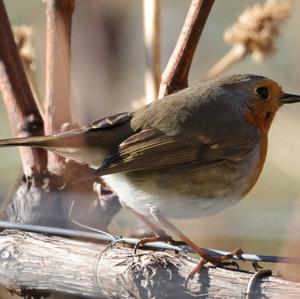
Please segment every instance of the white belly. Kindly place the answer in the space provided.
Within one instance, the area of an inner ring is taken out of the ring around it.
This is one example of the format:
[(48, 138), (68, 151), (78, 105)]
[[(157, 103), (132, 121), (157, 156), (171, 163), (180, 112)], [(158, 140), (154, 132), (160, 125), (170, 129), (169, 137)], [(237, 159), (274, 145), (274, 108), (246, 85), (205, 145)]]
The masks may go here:
[(125, 174), (119, 173), (121, 174), (115, 174), (103, 176), (104, 181), (117, 193), (122, 204), (131, 208), (143, 215), (150, 216), (150, 211), (154, 209), (159, 211), (168, 218), (184, 219), (189, 218), (195, 218), (215, 213), (222, 210), (238, 201), (238, 198), (222, 198), (224, 199), (216, 198), (199, 198), (196, 194), (195, 196), (187, 195), (181, 195), (171, 190), (163, 189), (159, 188), (155, 183), (155, 181), (148, 181), (143, 184), (143, 187), (134, 185), (132, 183)]
[(120, 173), (103, 176), (104, 181), (116, 192), (119, 197), (122, 204), (131, 208), (144, 215), (149, 216), (152, 209), (160, 211), (165, 216), (169, 218), (195, 218), (216, 213), (234, 204), (240, 200), (242, 195), (249, 186), (250, 178), (254, 175), (257, 160), (258, 148), (247, 157), (246, 161), (241, 162), (229, 162), (226, 164), (192, 170), (188, 169), (178, 171), (170, 170), (160, 170), (144, 171), (132, 173)]
[(107, 154), (107, 152), (98, 148), (90, 148), (86, 149), (80, 148), (64, 148), (60, 147), (58, 148), (54, 148), (48, 147), (48, 149), (66, 158), (66, 159), (70, 159), (75, 161), (79, 163), (87, 163), (91, 168), (95, 169), (99, 168), (102, 164)]

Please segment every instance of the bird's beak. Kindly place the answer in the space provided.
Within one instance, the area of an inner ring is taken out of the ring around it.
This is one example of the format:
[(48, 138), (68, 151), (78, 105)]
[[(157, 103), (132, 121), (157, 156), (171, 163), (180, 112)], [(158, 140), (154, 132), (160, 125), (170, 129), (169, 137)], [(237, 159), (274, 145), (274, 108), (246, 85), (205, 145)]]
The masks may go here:
[(288, 104), (300, 102), (300, 95), (296, 95), (292, 94), (284, 93), (282, 97), (280, 99), (283, 104)]

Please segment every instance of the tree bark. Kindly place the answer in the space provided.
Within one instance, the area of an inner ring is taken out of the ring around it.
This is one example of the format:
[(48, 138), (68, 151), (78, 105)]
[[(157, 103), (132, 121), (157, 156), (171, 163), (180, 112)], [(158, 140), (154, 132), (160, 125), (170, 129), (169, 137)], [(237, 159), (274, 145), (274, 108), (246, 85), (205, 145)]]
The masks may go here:
[(54, 290), (66, 293), (99, 298), (193, 298), (197, 297), (212, 298), (256, 298), (265, 296), (265, 298), (295, 298), (300, 297), (300, 283), (290, 282), (274, 277), (266, 277), (257, 280), (251, 294), (246, 294), (248, 284), (254, 273), (226, 269), (222, 268), (206, 267), (185, 285), (186, 277), (197, 261), (184, 255), (162, 252), (152, 252), (148, 250), (139, 250), (137, 256), (133, 256), (132, 249), (119, 245), (110, 248), (106, 245), (86, 242), (19, 231), (8, 230), (0, 233), (0, 278), (2, 282), (10, 291), (24, 296), (30, 294), (47, 294)]

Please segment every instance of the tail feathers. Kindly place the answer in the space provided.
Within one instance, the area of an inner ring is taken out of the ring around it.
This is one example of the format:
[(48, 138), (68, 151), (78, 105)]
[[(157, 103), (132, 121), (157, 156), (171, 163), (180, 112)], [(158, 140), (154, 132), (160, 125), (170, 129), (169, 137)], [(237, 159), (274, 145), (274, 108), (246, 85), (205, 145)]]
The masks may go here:
[(4, 147), (21, 146), (42, 147), (45, 147), (53, 145), (57, 139), (55, 136), (34, 136), (32, 137), (26, 137), (16, 138), (6, 139), (0, 140), (0, 147)]

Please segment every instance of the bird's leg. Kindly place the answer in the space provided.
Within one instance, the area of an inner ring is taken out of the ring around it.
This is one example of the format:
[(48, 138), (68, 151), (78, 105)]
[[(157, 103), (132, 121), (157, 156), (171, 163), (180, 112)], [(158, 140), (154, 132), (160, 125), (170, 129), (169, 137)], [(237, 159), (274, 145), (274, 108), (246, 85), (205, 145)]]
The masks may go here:
[(164, 217), (157, 211), (152, 211), (151, 213), (155, 220), (176, 235), (183, 241), (193, 249), (202, 258), (191, 272), (188, 278), (188, 279), (193, 277), (195, 273), (199, 272), (207, 262), (209, 262), (217, 266), (223, 265), (222, 264), (222, 263), (228, 260), (233, 258), (235, 256), (240, 256), (244, 252), (239, 248), (238, 248), (231, 253), (223, 256), (217, 256), (219, 257), (211, 256), (205, 252), (203, 248), (201, 248), (192, 241), (180, 231), (169, 221)]
[(138, 248), (144, 246), (144, 244), (154, 242), (162, 241), (166, 242), (173, 241), (171, 237), (172, 236), (167, 235), (165, 231), (163, 230), (158, 226), (152, 222), (146, 217), (144, 215), (137, 212), (133, 209), (127, 206), (125, 207), (129, 209), (139, 218), (139, 219), (149, 227), (151, 228), (151, 229), (155, 234), (155, 236), (144, 237), (137, 242), (134, 248), (134, 254), (136, 254)]

